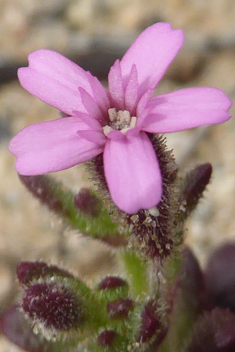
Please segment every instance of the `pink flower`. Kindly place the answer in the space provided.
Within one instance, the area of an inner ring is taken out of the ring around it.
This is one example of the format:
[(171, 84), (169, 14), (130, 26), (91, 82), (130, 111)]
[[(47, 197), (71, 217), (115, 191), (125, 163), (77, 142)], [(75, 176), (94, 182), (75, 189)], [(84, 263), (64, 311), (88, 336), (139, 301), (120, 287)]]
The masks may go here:
[(158, 205), (162, 195), (162, 180), (157, 158), (146, 132), (161, 133), (178, 131), (203, 125), (220, 123), (229, 119), (228, 110), (231, 106), (231, 101), (221, 90), (214, 88), (189, 88), (162, 95), (152, 97), (155, 88), (182, 45), (184, 39), (182, 30), (173, 30), (169, 23), (158, 23), (148, 28), (139, 36), (126, 53), (121, 61), (117, 60), (111, 68), (108, 76), (109, 90), (108, 92), (96, 78), (66, 58), (55, 52), (48, 50), (39, 50), (29, 54), (29, 67), (20, 68), (18, 72), (20, 83), (28, 91), (43, 101), (55, 107), (69, 116), (28, 126), (18, 133), (11, 141), (9, 149), (17, 157), (16, 170), (23, 175), (35, 175), (62, 170), (83, 162), (103, 153), (104, 170), (107, 183), (113, 201), (121, 210), (131, 214), (135, 213), (140, 209), (148, 209)]

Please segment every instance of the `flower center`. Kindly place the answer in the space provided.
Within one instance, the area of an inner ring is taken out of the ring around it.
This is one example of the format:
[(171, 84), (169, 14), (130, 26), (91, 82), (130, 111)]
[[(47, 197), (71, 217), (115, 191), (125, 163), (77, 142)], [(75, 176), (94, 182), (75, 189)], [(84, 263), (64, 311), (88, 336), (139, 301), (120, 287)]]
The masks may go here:
[(108, 111), (109, 118), (110, 122), (109, 125), (104, 126), (103, 129), (103, 133), (107, 136), (110, 131), (114, 130), (118, 130), (124, 134), (130, 129), (135, 127), (136, 125), (137, 118), (135, 116), (131, 116), (129, 111), (125, 110), (120, 110), (118, 111), (114, 108), (110, 108)]

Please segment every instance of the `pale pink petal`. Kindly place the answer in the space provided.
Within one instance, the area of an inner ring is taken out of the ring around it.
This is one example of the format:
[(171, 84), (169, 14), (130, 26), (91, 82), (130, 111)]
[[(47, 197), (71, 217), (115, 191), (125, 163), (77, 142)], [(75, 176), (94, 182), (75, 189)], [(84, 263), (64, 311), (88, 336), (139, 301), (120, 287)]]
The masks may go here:
[(102, 127), (99, 121), (95, 119), (91, 116), (85, 113), (79, 113), (74, 116), (77, 117), (82, 121), (88, 126), (89, 126), (91, 130), (100, 131), (100, 132), (102, 131)]
[(78, 130), (86, 130), (90, 128), (76, 117), (66, 117), (60, 119), (29, 125), (17, 134), (10, 142), (9, 149), (17, 158), (16, 165), (16, 170), (23, 175), (34, 175), (57, 171), (63, 170), (83, 162), (100, 154), (103, 150), (103, 144), (102, 146), (99, 139), (98, 143), (89, 141), (84, 138), (79, 137)]
[(140, 131), (140, 128), (138, 127), (134, 127), (136, 128), (132, 128), (126, 131), (126, 134), (123, 133), (119, 130), (114, 130), (110, 131), (107, 135), (107, 138), (114, 140), (121, 140), (125, 141), (126, 140), (126, 136), (131, 137), (132, 135), (136, 136)]
[(74, 110), (75, 111), (87, 112), (83, 106), (78, 89), (80, 87), (86, 90), (89, 94), (93, 95), (86, 72), (82, 68), (63, 56), (53, 51), (42, 49), (30, 54), (28, 58), (29, 62), (29, 67), (23, 67), (18, 70), (18, 75), (21, 85), (32, 94), (34, 95), (46, 103), (56, 108), (69, 115), (73, 115)]
[(120, 61), (116, 60), (114, 64), (111, 68), (108, 77), (109, 90), (112, 102), (113, 103), (115, 108), (119, 110), (124, 110), (124, 89), (122, 77), (122, 74), (120, 66)]
[(153, 207), (159, 203), (162, 193), (162, 181), (157, 158), (150, 141), (144, 132), (137, 133), (131, 131), (130, 135), (127, 134), (124, 138), (116, 139), (107, 138), (107, 140), (104, 151), (104, 167), (105, 175), (111, 197), (115, 204), (123, 211), (130, 214), (134, 214), (141, 209), (148, 209)]
[(136, 67), (136, 65), (133, 65), (131, 69), (130, 75), (128, 81), (127, 80), (127, 85), (125, 91), (125, 109), (129, 111), (132, 117), (136, 115), (136, 107), (138, 99), (138, 86), (139, 88), (138, 81), (138, 75)]
[(107, 91), (98, 79), (89, 72), (87, 72), (87, 76), (93, 93), (94, 98), (97, 103), (101, 109), (102, 109), (103, 113), (107, 115), (107, 112), (110, 107), (110, 103), (108, 93)]
[(104, 115), (101, 109), (97, 103), (92, 96), (88, 93), (82, 88), (79, 88), (79, 90), (81, 97), (83, 105), (85, 108), (88, 114), (89, 115), (93, 117), (93, 119), (97, 120), (98, 121), (103, 125), (105, 124), (105, 120)]
[(128, 79), (133, 64), (135, 64), (138, 72), (138, 80), (140, 85), (140, 89), (139, 93), (142, 95), (148, 88), (155, 88), (181, 47), (183, 43), (184, 38), (182, 30), (173, 30), (169, 23), (157, 23), (147, 28), (146, 30), (142, 32), (123, 57), (120, 63), (124, 82)]
[(148, 102), (150, 99), (154, 91), (154, 89), (148, 89), (142, 96), (139, 101), (137, 105), (136, 113), (137, 119), (137, 126), (141, 126), (143, 120), (145, 116), (144, 111)]
[(106, 138), (104, 134), (100, 132), (93, 130), (80, 130), (76, 132), (79, 136), (80, 137), (85, 139), (90, 142), (94, 143), (98, 146), (99, 144), (102, 148), (103, 147), (106, 141)]
[(228, 111), (232, 104), (231, 100), (226, 95), (223, 91), (215, 88), (208, 87), (199, 88), (189, 88), (180, 90), (170, 93), (151, 98), (146, 106), (145, 117), (140, 128), (145, 131), (155, 133), (163, 133), (179, 131), (204, 125), (208, 125), (220, 123), (227, 121), (231, 117)]
[(125, 140), (125, 136), (121, 131), (117, 130), (113, 130), (111, 131), (107, 134), (107, 138), (109, 138), (113, 140)]

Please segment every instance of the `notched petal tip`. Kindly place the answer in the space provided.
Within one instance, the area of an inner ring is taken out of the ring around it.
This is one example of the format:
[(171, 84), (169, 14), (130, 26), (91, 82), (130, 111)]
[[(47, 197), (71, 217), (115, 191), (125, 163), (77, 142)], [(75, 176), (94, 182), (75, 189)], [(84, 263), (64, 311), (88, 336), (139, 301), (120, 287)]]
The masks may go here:
[(19, 132), (10, 142), (9, 149), (17, 158), (16, 165), (16, 170), (23, 175), (36, 175), (63, 170), (88, 160), (102, 153), (104, 147), (105, 139), (101, 132), (91, 131), (90, 140), (84, 138), (80, 138), (77, 132), (80, 130), (89, 133), (89, 127), (77, 117), (68, 117), (64, 118), (43, 122), (28, 126)]
[(222, 123), (228, 120), (231, 116), (228, 111), (232, 105), (230, 98), (221, 90), (213, 87), (198, 87), (194, 88), (187, 88), (151, 98), (148, 102), (145, 111), (145, 115), (142, 122), (142, 129), (147, 132), (154, 133), (169, 133), (197, 127), (206, 125), (210, 125)]
[(175, 30), (174, 31), (169, 23), (157, 23), (144, 30), (131, 46), (123, 57), (120, 63), (124, 82), (127, 81), (131, 71), (132, 65), (135, 64), (138, 72), (139, 92), (139, 97), (145, 93), (147, 89), (155, 88), (170, 64), (177, 54), (183, 44), (184, 36), (182, 29)]
[(28, 58), (29, 66), (18, 69), (18, 75), (20, 83), (27, 91), (46, 103), (71, 116), (73, 111), (82, 112), (87, 112), (81, 100), (78, 90), (79, 87), (83, 88), (88, 93), (92, 95), (92, 90), (85, 70), (64, 56), (56, 52), (44, 49), (40, 49), (30, 54)]
[[(219, 98), (220, 98), (221, 108), (224, 108), (225, 111), (228, 112), (232, 106), (233, 104), (232, 100), (227, 96), (225, 92), (217, 88), (210, 88), (212, 89), (216, 91), (217, 91), (218, 97)], [(228, 119), (232, 117), (230, 116), (232, 115), (228, 114)], [(220, 94), (220, 97), (219, 96)]]

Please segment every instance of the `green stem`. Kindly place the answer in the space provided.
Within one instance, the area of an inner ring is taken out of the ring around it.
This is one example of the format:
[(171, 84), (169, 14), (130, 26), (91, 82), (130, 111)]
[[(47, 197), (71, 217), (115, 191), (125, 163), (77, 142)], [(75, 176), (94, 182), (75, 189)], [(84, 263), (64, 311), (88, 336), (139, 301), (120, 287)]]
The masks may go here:
[(120, 252), (121, 259), (123, 263), (124, 267), (124, 269), (126, 272), (129, 278), (131, 286), (131, 290), (135, 298), (136, 297), (142, 297), (146, 295), (149, 291), (149, 287), (148, 280), (149, 276), (148, 269), (148, 261), (145, 259), (140, 258), (137, 254), (128, 249), (125, 249)]

